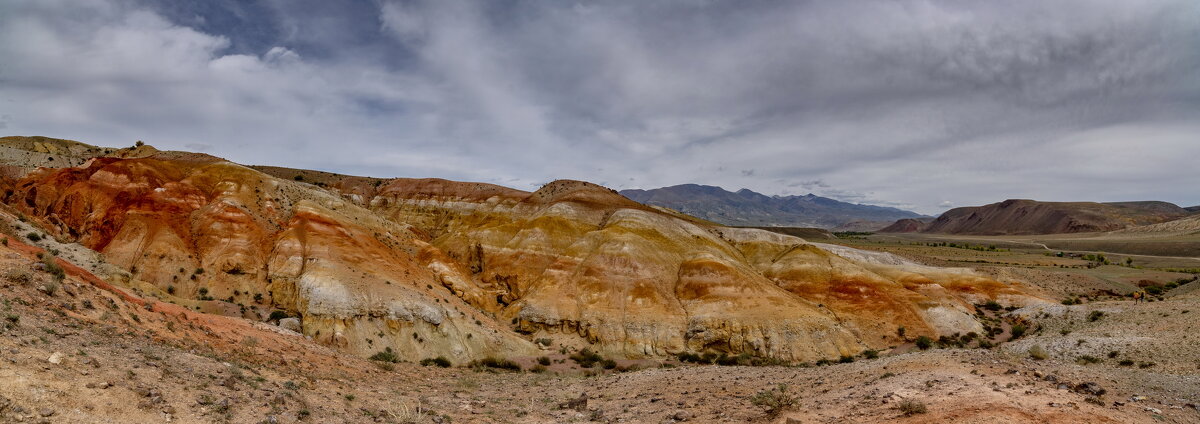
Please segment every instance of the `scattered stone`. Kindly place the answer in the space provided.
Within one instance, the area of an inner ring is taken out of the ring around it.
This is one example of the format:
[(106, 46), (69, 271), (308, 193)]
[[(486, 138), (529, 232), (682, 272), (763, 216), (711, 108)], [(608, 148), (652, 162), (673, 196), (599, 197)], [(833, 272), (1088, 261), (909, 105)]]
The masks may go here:
[(1161, 415), (1162, 413), (1161, 409), (1149, 407), (1144, 407), (1144, 410), (1152, 413)]
[(560, 404), (558, 406), (559, 409), (572, 409), (576, 411), (582, 412), (587, 409), (588, 397), (586, 393), (582, 393), (579, 398), (574, 399)]
[(1100, 396), (1105, 394), (1108, 391), (1097, 384), (1093, 382), (1085, 382), (1077, 385), (1072, 389), (1078, 393), (1087, 394), (1095, 396)]
[(676, 421), (682, 422), (687, 421), (693, 416), (689, 412), (684, 410), (680, 410), (673, 414), (672, 418)]
[(49, 362), (52, 364), (61, 364), (65, 357), (65, 354), (56, 351), (51, 354), (47, 360)]
[(53, 409), (49, 408), (43, 408), (38, 410), (38, 415), (42, 417), (48, 417), (52, 416), (57, 412)]

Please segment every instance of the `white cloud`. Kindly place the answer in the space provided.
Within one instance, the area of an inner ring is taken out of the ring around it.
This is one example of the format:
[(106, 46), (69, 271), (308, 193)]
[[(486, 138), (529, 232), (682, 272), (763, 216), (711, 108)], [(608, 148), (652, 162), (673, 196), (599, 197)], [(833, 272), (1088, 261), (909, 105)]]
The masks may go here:
[[(924, 213), (1011, 197), (1105, 200), (1155, 198), (1200, 204), (1188, 182), (1200, 176), (1189, 160), (1200, 155), (1200, 53), (1193, 47), (1200, 30), (1200, 4), (1187, 0), (970, 3), (936, 1), (631, 3), (576, 5), (556, 2), (507, 4), (470, 1), (382, 1), (376, 9), (301, 2), (269, 2), (269, 8), (225, 1), (182, 12), (135, 0), (57, 1), (11, 0), (0, 21), (0, 124), (8, 133), (56, 136), (120, 146), (139, 139), (167, 148), (211, 147), (208, 152), (242, 162), (309, 167), (360, 174), (477, 179), (528, 188), (558, 177), (612, 182), (614, 188), (649, 187), (692, 182), (778, 194), (797, 187), (839, 199), (911, 207)], [(227, 6), (228, 16), (202, 14)]]

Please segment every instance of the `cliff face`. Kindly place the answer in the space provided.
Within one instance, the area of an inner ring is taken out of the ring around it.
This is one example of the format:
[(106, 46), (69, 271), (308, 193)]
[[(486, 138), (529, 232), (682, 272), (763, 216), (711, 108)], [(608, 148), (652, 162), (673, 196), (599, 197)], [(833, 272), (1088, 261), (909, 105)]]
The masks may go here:
[(109, 262), (127, 271), (128, 285), (193, 308), (237, 313), (257, 319), (275, 307), (302, 317), (303, 333), (325, 344), (366, 356), (389, 347), (408, 360), (446, 354), (457, 362), (489, 355), (523, 355), (535, 351), (530, 339), (549, 338), (557, 344), (598, 349), (614, 355), (638, 357), (713, 350), (797, 360), (821, 359), (896, 344), (896, 327), (905, 327), (909, 336), (980, 332), (971, 305), (990, 300), (1019, 305), (1042, 300), (966, 270), (926, 268), (886, 254), (807, 242), (799, 238), (755, 229), (728, 228), (690, 220), (636, 203), (606, 188), (578, 181), (556, 181), (532, 193), (486, 184), (429, 179), (381, 180), (353, 177), (290, 176), (294, 170), (264, 168), (274, 176), (208, 156), (153, 153), (143, 158), (96, 157), (75, 168), (40, 169), (8, 184), (4, 201), (65, 239), (75, 240), (102, 253)]

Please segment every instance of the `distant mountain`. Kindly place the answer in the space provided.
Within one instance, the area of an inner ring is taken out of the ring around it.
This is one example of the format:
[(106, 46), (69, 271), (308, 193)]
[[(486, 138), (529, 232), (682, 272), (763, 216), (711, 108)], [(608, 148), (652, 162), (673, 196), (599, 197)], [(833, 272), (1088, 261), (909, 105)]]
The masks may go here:
[(1017, 235), (1095, 232), (1119, 230), (1136, 226), (1156, 224), (1173, 220), (1189, 215), (1189, 211), (1171, 203), (1155, 201), (1102, 203), (1090, 202), (1046, 202), (1018, 199), (1012, 199), (983, 206), (955, 208), (946, 212), (925, 226), (918, 222), (901, 220), (880, 232), (913, 232), (980, 235)]
[(1186, 207), (1184, 209), (1190, 212), (1195, 213), (1200, 213), (1200, 205), (1196, 206)]
[(774, 226), (831, 228), (854, 221), (893, 221), (897, 219), (923, 217), (919, 214), (895, 208), (848, 203), (811, 194), (800, 196), (768, 196), (747, 189), (731, 192), (718, 187), (692, 184), (674, 186), (647, 190), (635, 189), (619, 191), (622, 195), (644, 204), (669, 208), (696, 217), (731, 226)]

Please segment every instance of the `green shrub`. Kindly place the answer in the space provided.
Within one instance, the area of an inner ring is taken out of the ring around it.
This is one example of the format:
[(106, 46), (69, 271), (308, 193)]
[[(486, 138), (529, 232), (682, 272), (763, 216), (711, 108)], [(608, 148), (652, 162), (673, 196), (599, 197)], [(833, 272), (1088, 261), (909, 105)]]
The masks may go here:
[(420, 364), (424, 366), (428, 366), (435, 365), (444, 368), (448, 368), (452, 366), (451, 362), (443, 356), (439, 356), (435, 358), (426, 358), (421, 360)]
[(610, 359), (604, 359), (600, 361), (600, 363), (601, 367), (605, 369), (613, 369), (617, 367), (617, 363), (614, 360)]
[(794, 407), (797, 403), (797, 398), (789, 393), (787, 385), (783, 384), (779, 384), (776, 388), (768, 390), (761, 391), (752, 396), (750, 400), (753, 405), (765, 408), (765, 412), (770, 416), (777, 416), (785, 410)]
[(480, 366), (490, 368), (513, 371), (517, 371), (518, 372), (522, 370), (521, 366), (515, 362), (507, 359), (501, 358), (487, 357), (470, 364), (473, 366)]
[(569, 358), (577, 363), (581, 368), (590, 368), (603, 359), (603, 357), (587, 348), (585, 348), (580, 351), (570, 356)]
[(869, 349), (862, 352), (864, 358), (869, 359), (874, 359), (878, 358), (878, 351)]
[(897, 409), (906, 416), (921, 414), (927, 413), (927, 408), (924, 403), (914, 400), (908, 399), (910, 400), (905, 400), (898, 404)]
[(1084, 355), (1077, 357), (1076, 362), (1082, 365), (1094, 364), (1102, 361), (1100, 359), (1089, 355)]
[(548, 366), (551, 364), (551, 359), (546, 356), (542, 356), (538, 358), (537, 357), (537, 362), (539, 365)]
[(34, 232), (29, 232), (26, 237), (31, 241), (36, 242), (40, 241), (42, 238), (38, 233)]
[(394, 363), (400, 362), (400, 359), (390, 347), (386, 347), (384, 351), (379, 352), (369, 357), (370, 360), (383, 362)]
[(1001, 309), (1002, 307), (1000, 304), (993, 300), (986, 302), (983, 306), (983, 308), (992, 311), (997, 311)]
[(1017, 339), (1023, 336), (1027, 329), (1023, 324), (1014, 324), (1011, 329), (1012, 339)]
[(1039, 345), (1034, 345), (1027, 351), (1030, 357), (1036, 360), (1046, 360), (1049, 356), (1048, 352), (1042, 347)]
[(933, 340), (926, 336), (919, 336), (915, 341), (916, 347), (922, 350), (926, 350), (933, 346)]

